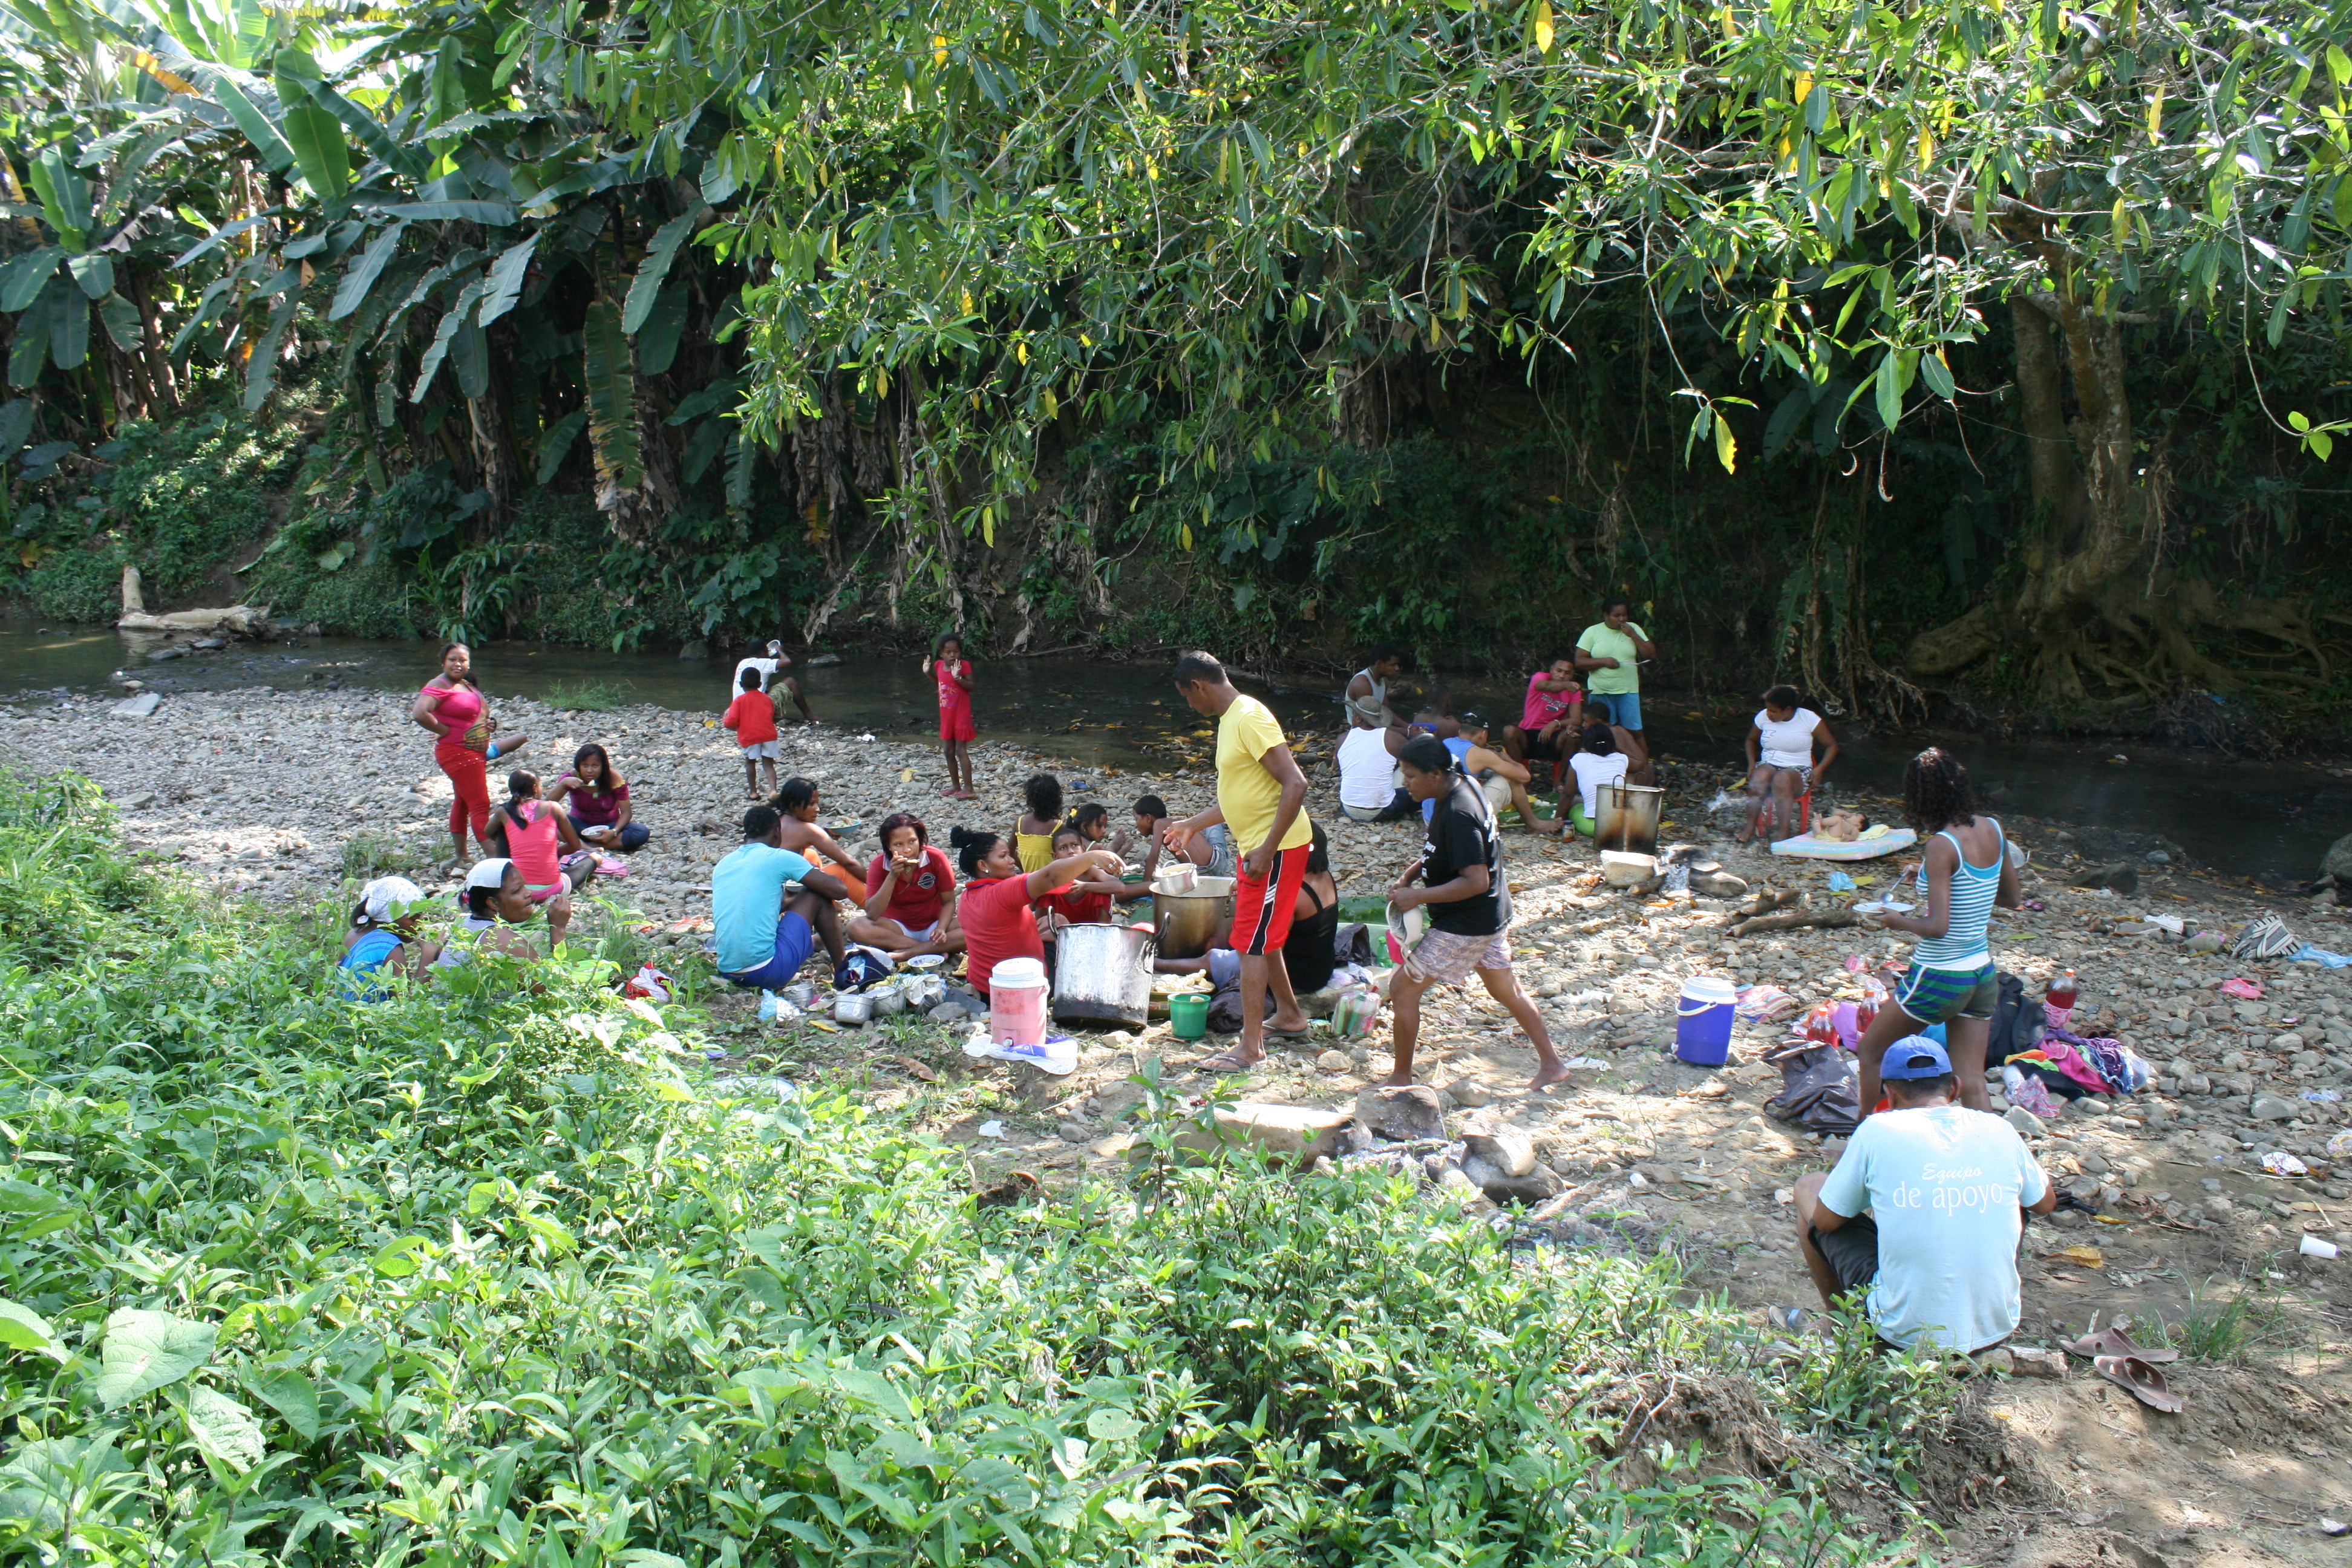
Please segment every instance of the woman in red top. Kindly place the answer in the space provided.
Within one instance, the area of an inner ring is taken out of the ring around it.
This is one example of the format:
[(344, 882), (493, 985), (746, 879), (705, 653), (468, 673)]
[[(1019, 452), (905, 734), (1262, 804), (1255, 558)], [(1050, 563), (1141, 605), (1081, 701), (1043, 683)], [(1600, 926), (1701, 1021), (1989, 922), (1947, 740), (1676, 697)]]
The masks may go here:
[(959, 908), (968, 953), (967, 978), (971, 988), (985, 1001), (993, 967), (1005, 960), (1024, 956), (1043, 960), (1045, 954), (1032, 904), (1072, 881), (1090, 868), (1117, 872), (1121, 863), (1109, 850), (1087, 851), (1023, 874), (1009, 837), (957, 827), (950, 835), (966, 883)]
[(911, 814), (895, 813), (884, 819), (878, 837), (887, 852), (871, 858), (864, 882), (870, 890), (863, 904), (867, 920), (897, 928), (909, 945), (907, 951), (956, 952), (963, 949), (965, 940), (956, 920), (956, 878), (946, 854), (929, 845), (927, 825)]
[(971, 704), (973, 674), (971, 661), (963, 657), (960, 637), (954, 633), (942, 634), (922, 668), (934, 677), (938, 689), (941, 748), (950, 776), (948, 787), (940, 793), (951, 798), (976, 799), (967, 744), (977, 737)]
[(455, 797), (447, 824), (453, 839), (455, 861), (461, 867), (469, 861), (466, 837), (468, 823), (485, 858), (492, 854), (488, 835), (490, 806), (485, 764), (486, 756), (518, 752), (528, 739), (520, 736), (493, 749), (490, 739), (495, 728), (484, 695), (470, 677), (470, 649), (463, 643), (449, 643), (441, 650), (442, 673), (423, 685), (412, 707), (412, 718), (436, 737), (436, 761), (452, 783)]

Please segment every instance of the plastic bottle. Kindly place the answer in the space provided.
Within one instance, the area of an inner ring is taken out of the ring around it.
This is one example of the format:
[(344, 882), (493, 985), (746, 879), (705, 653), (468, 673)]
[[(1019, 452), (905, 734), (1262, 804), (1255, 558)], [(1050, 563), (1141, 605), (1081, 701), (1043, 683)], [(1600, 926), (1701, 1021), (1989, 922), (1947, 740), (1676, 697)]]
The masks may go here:
[(2061, 1010), (2070, 1011), (2075, 1006), (2078, 999), (2078, 986), (2074, 971), (2067, 970), (2050, 982), (2045, 992), (2045, 1005)]

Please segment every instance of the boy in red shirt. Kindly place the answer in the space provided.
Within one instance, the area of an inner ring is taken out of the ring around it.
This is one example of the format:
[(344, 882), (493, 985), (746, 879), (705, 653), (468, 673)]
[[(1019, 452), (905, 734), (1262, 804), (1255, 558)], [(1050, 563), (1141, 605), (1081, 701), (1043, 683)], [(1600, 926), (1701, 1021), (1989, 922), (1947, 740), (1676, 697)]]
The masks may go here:
[[(761, 671), (748, 666), (741, 670), (740, 691), (722, 715), (721, 725), (736, 731), (745, 765), (748, 798), (758, 801), (777, 791), (778, 733), (772, 700), (764, 693)], [(759, 769), (765, 768), (765, 790), (760, 786)]]

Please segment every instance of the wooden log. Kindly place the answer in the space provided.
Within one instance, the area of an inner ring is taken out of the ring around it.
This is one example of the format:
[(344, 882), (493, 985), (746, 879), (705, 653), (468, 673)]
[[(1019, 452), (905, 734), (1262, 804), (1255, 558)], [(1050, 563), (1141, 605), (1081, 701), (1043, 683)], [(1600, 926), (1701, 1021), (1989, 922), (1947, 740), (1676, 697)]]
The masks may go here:
[(1849, 909), (1799, 910), (1787, 913), (1759, 916), (1738, 921), (1728, 928), (1727, 934), (1734, 937), (1809, 927), (1831, 929), (1853, 927), (1860, 924), (1860, 918)]

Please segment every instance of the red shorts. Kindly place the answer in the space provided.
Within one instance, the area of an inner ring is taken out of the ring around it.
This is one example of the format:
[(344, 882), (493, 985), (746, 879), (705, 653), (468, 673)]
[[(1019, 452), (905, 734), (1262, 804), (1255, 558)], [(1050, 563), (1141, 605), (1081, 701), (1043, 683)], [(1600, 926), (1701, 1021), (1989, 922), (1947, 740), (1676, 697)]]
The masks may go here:
[(1264, 954), (1280, 950), (1286, 943), (1312, 845), (1304, 844), (1276, 853), (1268, 882), (1253, 879), (1246, 871), (1247, 856), (1236, 869), (1234, 892), (1235, 903), (1231, 940), (1235, 952), (1245, 954)]

